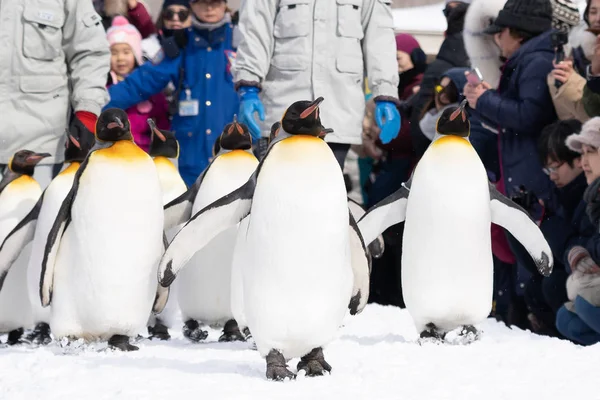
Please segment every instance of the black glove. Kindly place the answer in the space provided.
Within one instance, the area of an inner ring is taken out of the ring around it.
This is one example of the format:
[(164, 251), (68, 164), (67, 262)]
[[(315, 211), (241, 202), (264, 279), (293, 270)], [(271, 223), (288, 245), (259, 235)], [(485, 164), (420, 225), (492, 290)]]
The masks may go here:
[(95, 136), (80, 120), (74, 113), (69, 126), (69, 135), (78, 143), (76, 144), (72, 142), (74, 141), (68, 138), (69, 142), (67, 146), (74, 145), (81, 150), (88, 151), (92, 148), (95, 143)]
[(587, 188), (584, 193), (583, 199), (587, 204), (586, 208), (586, 212), (591, 222), (598, 228), (600, 221), (600, 178), (596, 178)]
[(448, 25), (447, 32), (448, 34), (452, 34), (462, 32), (464, 25), (465, 15), (469, 6), (468, 4), (460, 2), (456, 6), (452, 8), (448, 7), (443, 11), (446, 16)]

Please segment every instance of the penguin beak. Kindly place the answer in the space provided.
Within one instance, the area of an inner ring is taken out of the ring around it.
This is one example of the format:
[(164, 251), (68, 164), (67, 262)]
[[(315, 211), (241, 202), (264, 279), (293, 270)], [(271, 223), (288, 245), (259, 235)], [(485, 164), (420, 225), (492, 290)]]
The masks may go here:
[(300, 118), (303, 119), (307, 117), (317, 110), (319, 106), (322, 102), (324, 99), (323, 97), (319, 97), (310, 104), (308, 108), (303, 111), (300, 115)]
[(334, 130), (330, 128), (323, 128), (320, 134), (319, 133), (319, 137), (323, 138), (328, 134), (334, 132)]
[(116, 128), (118, 127), (122, 129), (124, 128), (124, 125), (122, 121), (117, 117), (114, 117), (115, 121), (108, 124), (107, 123), (107, 128), (110, 129)]
[(467, 99), (465, 98), (460, 104), (458, 108), (451, 114), (450, 119), (451, 121), (455, 120), (460, 114), (462, 117), (464, 123), (466, 119), (465, 113), (464, 115), (464, 110), (467, 104)]
[(69, 134), (68, 137), (71, 142), (79, 149), (81, 149), (81, 146), (78, 140), (73, 137), (73, 136)]
[(49, 153), (34, 153), (26, 158), (26, 162), (31, 163), (37, 163), (44, 158), (50, 157), (52, 155)]
[(154, 121), (150, 118), (146, 120), (148, 121), (147, 122), (150, 127), (152, 131), (160, 140), (164, 142), (166, 141), (166, 137), (160, 131), (157, 127)]

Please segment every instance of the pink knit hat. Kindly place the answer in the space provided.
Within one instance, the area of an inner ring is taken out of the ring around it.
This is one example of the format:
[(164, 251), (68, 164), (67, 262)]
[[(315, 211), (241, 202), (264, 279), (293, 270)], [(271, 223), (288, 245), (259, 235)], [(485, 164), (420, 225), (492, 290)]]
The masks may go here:
[(130, 45), (132, 49), (138, 65), (142, 65), (143, 61), (142, 56), (142, 45), (141, 47), (142, 38), (140, 33), (124, 16), (117, 16), (113, 19), (112, 26), (107, 31), (107, 39), (110, 46), (117, 44), (124, 43)]

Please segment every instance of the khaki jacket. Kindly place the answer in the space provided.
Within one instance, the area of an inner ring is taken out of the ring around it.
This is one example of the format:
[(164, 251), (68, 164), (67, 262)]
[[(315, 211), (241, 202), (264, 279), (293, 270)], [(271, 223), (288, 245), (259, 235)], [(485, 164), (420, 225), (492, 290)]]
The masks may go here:
[(110, 52), (100, 17), (95, 11), (91, 0), (0, 0), (0, 107), (2, 118), (0, 133), (0, 163), (6, 164), (14, 153), (21, 149), (51, 153), (54, 157), (44, 159), (43, 163), (60, 163), (63, 159), (65, 129), (72, 111), (87, 111), (98, 115), (109, 99), (105, 86), (110, 66)]
[(239, 26), (241, 34), (234, 71), (234, 79), (238, 85), (252, 83), (263, 88), (260, 95), (267, 115), (261, 127), (264, 137), (269, 135), (271, 125), (282, 118), (284, 111), (294, 102), (300, 100), (313, 100), (321, 95), (325, 99), (321, 107), (321, 119), (324, 126), (335, 130), (325, 140), (338, 143), (360, 144), (365, 105), (363, 78), (368, 75), (373, 97), (384, 96), (397, 99), (398, 73), (392, 13), (389, 0), (244, 0), (241, 5)]
[(560, 120), (573, 119), (577, 119), (583, 123), (590, 119), (584, 108), (582, 101), (584, 88), (586, 84), (586, 79), (574, 71), (567, 81), (558, 90), (555, 86), (555, 79), (550, 73), (547, 80), (549, 89), (556, 112)]

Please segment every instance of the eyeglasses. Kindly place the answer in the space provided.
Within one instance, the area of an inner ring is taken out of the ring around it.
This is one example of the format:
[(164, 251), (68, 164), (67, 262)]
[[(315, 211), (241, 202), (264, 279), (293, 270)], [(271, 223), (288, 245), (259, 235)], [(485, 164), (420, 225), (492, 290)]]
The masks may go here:
[(179, 21), (183, 22), (187, 20), (190, 14), (190, 10), (188, 9), (182, 9), (178, 11), (176, 11), (172, 9), (168, 9), (164, 12), (163, 16), (165, 20), (173, 21), (176, 14), (177, 16)]
[(543, 172), (547, 175), (553, 174), (557, 173), (559, 168), (563, 165), (564, 165), (564, 162), (554, 167), (547, 167), (543, 168)]

